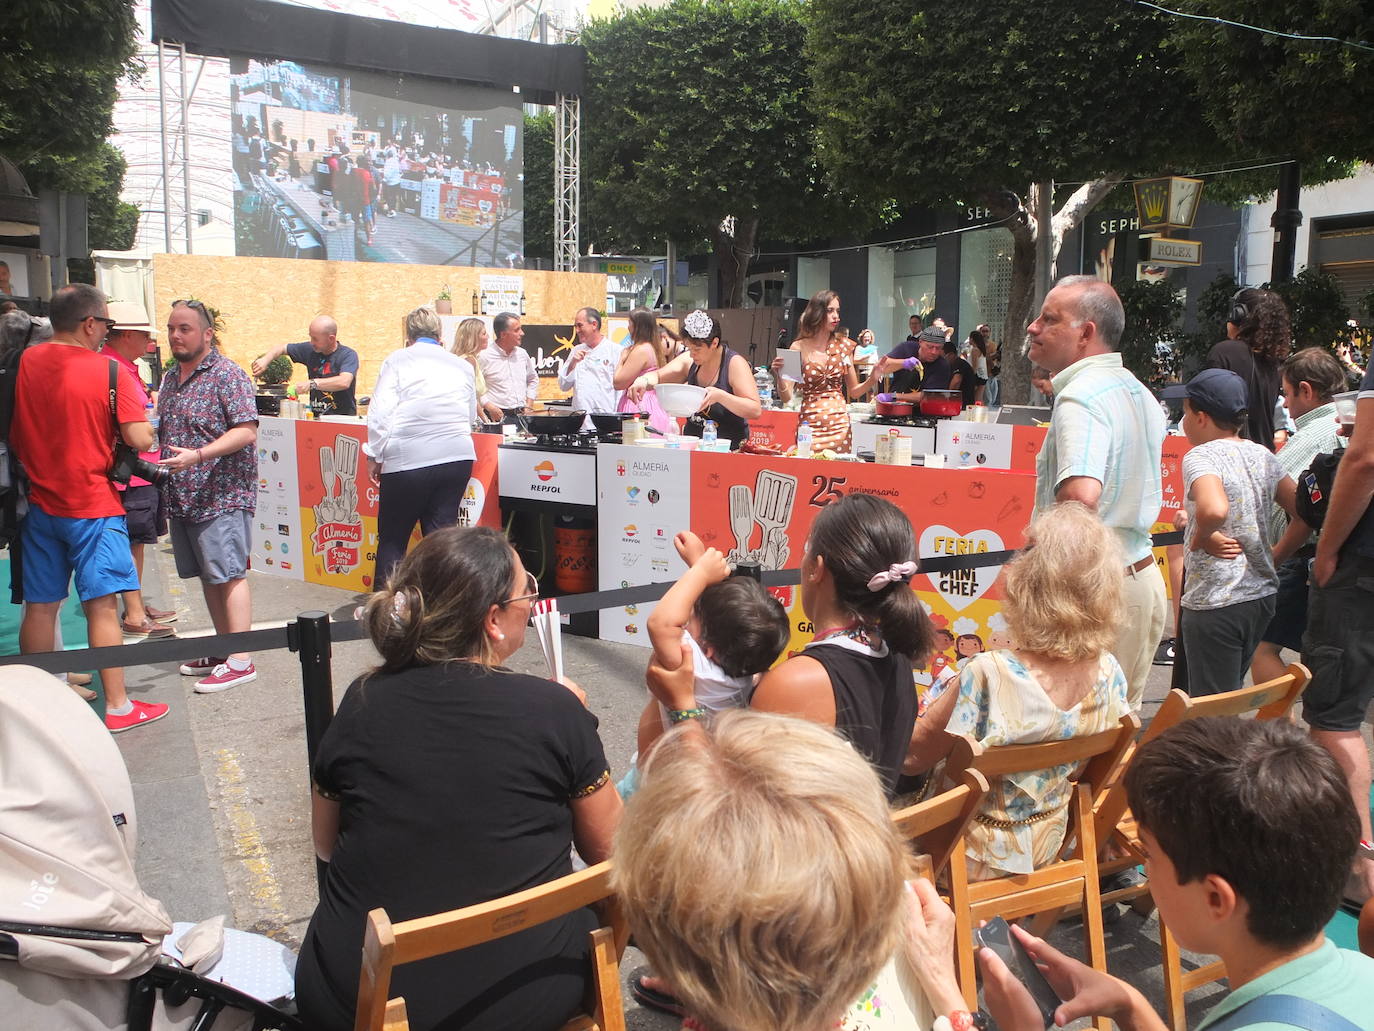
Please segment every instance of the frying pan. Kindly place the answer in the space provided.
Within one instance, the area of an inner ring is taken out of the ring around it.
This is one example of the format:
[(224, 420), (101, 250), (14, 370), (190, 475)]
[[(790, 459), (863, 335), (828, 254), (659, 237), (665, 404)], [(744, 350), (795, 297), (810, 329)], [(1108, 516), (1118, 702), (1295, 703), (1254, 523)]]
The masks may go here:
[(597, 433), (603, 435), (621, 433), (624, 421), (632, 417), (632, 413), (621, 413), (593, 412), (590, 416)]
[(558, 415), (544, 414), (519, 415), (517, 418), (522, 428), (528, 433), (538, 436), (566, 436), (578, 433), (584, 421), (586, 412), (579, 410), (571, 413)]
[(875, 401), (875, 408), (878, 415), (884, 417), (910, 417), (913, 413), (913, 407), (910, 402), (896, 401)]

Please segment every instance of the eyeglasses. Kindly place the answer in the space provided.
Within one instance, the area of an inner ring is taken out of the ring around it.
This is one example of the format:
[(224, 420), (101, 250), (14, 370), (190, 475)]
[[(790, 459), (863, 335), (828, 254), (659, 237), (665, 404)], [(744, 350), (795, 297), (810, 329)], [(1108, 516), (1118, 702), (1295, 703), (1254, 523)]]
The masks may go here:
[(87, 319), (93, 319), (99, 322), (104, 323), (107, 334), (117, 324), (117, 320), (108, 317), (88, 316)]
[(526, 570), (526, 589), (527, 593), (510, 598), (498, 603), (499, 606), (503, 607), (519, 601), (531, 600), (539, 597), (539, 585), (535, 575)]

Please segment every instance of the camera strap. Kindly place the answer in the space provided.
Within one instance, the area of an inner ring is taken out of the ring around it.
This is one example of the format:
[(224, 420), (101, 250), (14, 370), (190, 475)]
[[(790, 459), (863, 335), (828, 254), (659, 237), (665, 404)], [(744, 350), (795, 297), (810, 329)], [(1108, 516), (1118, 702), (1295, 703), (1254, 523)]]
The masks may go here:
[(117, 385), (118, 365), (115, 360), (109, 358), (109, 377), (108, 381), (109, 409), (111, 414), (113, 431), (113, 443), (118, 444), (121, 439), (117, 411)]

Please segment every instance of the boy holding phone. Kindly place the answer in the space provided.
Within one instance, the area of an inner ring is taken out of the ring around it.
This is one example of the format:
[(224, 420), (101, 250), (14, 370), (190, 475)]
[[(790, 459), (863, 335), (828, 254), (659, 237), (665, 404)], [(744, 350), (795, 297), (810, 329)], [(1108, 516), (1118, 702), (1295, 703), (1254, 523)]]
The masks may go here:
[[(1322, 931), (1339, 904), (1359, 838), (1359, 826), (1345, 779), (1332, 757), (1289, 721), (1216, 717), (1188, 721), (1170, 729), (1140, 750), (1126, 774), (1126, 790), (1147, 853), (1146, 870), (1159, 913), (1182, 948), (1219, 956), (1225, 963), (1231, 990), (1196, 1031), (1231, 1031), (1235, 1029), (1323, 1028), (1332, 1031), (1374, 1031), (1374, 959), (1333, 946)], [(1064, 1001), (1053, 1014), (1058, 1026), (1087, 1015), (1110, 1017), (1125, 1031), (1164, 1031), (1166, 1026), (1137, 989), (1108, 974), (1095, 971), (1016, 926), (1012, 933)], [(1046, 1026), (1031, 996), (996, 955), (984, 948), (979, 954), (987, 1002), (1002, 1031), (1023, 1031)]]

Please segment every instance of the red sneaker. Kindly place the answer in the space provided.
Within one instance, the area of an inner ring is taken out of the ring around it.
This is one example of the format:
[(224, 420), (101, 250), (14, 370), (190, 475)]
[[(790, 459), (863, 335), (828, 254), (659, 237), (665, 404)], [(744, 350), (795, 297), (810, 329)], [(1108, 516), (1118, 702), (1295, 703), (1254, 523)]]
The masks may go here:
[(225, 662), (216, 666), (210, 675), (204, 677), (195, 683), (194, 688), (195, 693), (217, 693), (257, 679), (255, 668), (251, 663), (246, 670), (236, 670)]
[(148, 703), (132, 699), (132, 711), (122, 715), (105, 714), (105, 724), (110, 733), (118, 733), (154, 722), (167, 714), (169, 705), (161, 703)]
[(180, 666), (180, 673), (183, 675), (200, 677), (212, 672), (217, 666), (226, 662), (225, 657), (205, 657), (188, 661)]

